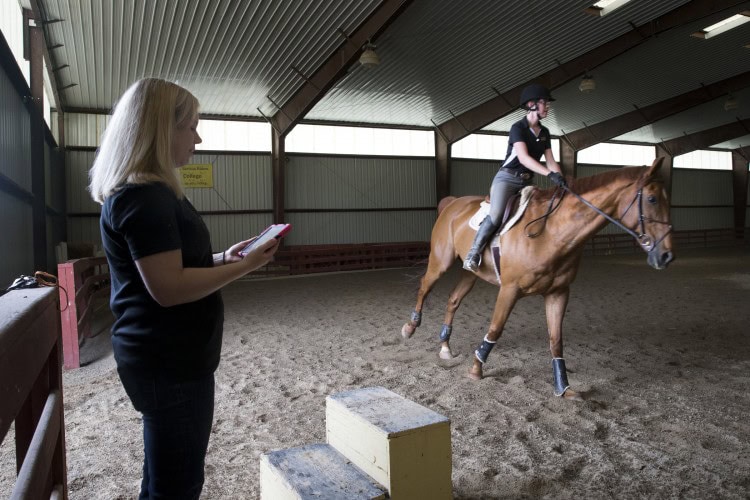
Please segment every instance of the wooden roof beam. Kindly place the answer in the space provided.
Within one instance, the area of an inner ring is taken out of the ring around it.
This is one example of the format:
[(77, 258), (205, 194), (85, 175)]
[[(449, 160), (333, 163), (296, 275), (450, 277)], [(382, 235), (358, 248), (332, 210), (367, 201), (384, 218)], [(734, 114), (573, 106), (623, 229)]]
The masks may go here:
[(735, 76), (688, 92), (645, 107), (637, 108), (633, 111), (577, 130), (566, 134), (566, 138), (576, 151), (584, 149), (668, 117), (691, 108), (724, 96), (729, 92), (736, 92), (750, 86), (750, 71)]
[(343, 43), (314, 74), (306, 78), (304, 83), (300, 88), (271, 118), (271, 124), (279, 133), (282, 137), (287, 134), (346, 73), (348, 68), (355, 63), (361, 52), (362, 48), (368, 41), (377, 37), (411, 4), (413, 0), (383, 0), (370, 16), (353, 32), (348, 35), (348, 40)]
[(707, 148), (713, 145), (747, 135), (750, 130), (750, 119), (744, 119), (695, 133), (669, 140), (663, 143), (665, 148), (673, 156), (677, 156), (701, 149)]
[(626, 33), (576, 58), (507, 91), (439, 125), (441, 132), (451, 143), (455, 142), (505, 116), (516, 109), (512, 103), (519, 102), (521, 90), (527, 85), (534, 82), (542, 83), (551, 89), (561, 86), (579, 75), (596, 67), (635, 47), (650, 37), (671, 29), (678, 27), (743, 3), (737, 0), (717, 0), (709, 2), (698, 0), (693, 0), (655, 19), (633, 29)]

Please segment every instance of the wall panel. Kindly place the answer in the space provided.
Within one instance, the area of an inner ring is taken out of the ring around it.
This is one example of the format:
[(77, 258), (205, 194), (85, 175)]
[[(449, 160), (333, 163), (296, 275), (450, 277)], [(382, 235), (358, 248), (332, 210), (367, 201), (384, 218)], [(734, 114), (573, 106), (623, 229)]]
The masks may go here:
[(0, 287), (5, 290), (20, 274), (33, 275), (34, 271), (32, 208), (30, 204), (10, 196), (0, 190), (0, 226), (2, 233), (0, 240)]
[(428, 241), (436, 218), (436, 211), (379, 211), (377, 212), (360, 212), (296, 213), (288, 214), (287, 218), (294, 228), (285, 238), (286, 244), (293, 245), (344, 244), (401, 242), (412, 241)]
[(674, 169), (672, 177), (672, 205), (733, 205), (732, 181), (732, 171), (706, 170)]
[(502, 164), (502, 161), (479, 160), (451, 159), (450, 194), (456, 197), (478, 195), (483, 196), (489, 194), (491, 184), (495, 175)]
[(0, 151), (2, 151), (2, 161), (0, 161), (0, 173), (26, 191), (31, 193), (30, 142), (30, 126), (29, 115), (23, 102), (5, 72), (0, 71), (0, 121)]
[(435, 163), (433, 159), (376, 157), (288, 155), (286, 175), (286, 206), (287, 210), (302, 209), (379, 209), (436, 206), (435, 193)]

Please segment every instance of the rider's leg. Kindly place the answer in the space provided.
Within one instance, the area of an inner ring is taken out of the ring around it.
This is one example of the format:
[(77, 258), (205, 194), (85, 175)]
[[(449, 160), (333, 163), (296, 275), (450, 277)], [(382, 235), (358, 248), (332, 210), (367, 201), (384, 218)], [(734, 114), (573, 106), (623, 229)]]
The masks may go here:
[(498, 229), (506, 203), (510, 196), (518, 192), (525, 185), (522, 180), (502, 171), (502, 168), (493, 180), (490, 192), (490, 213), (482, 222), (476, 234), (471, 248), (467, 255), (463, 265), (464, 269), (475, 272), (478, 268), (481, 261), (481, 255), (487, 243)]

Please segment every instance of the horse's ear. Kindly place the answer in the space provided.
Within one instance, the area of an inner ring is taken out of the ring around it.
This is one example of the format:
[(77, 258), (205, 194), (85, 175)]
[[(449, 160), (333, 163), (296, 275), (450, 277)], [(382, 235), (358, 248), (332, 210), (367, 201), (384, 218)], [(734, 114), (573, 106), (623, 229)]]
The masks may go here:
[(651, 166), (649, 168), (646, 174), (646, 177), (651, 178), (655, 176), (661, 167), (664, 160), (663, 156), (655, 159)]

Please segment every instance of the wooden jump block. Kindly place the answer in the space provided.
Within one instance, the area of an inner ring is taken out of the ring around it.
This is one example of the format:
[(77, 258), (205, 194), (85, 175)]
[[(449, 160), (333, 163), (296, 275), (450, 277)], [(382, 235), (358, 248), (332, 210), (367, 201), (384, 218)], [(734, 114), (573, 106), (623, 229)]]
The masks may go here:
[(378, 500), (387, 498), (385, 489), (376, 483), (337, 451), (327, 444), (318, 443), (295, 448), (269, 452), (262, 455), (260, 463), (260, 500)]
[(450, 421), (446, 417), (379, 386), (349, 391), (331, 395), (326, 398), (326, 433), (328, 443), (386, 488), (393, 500), (452, 499)]

